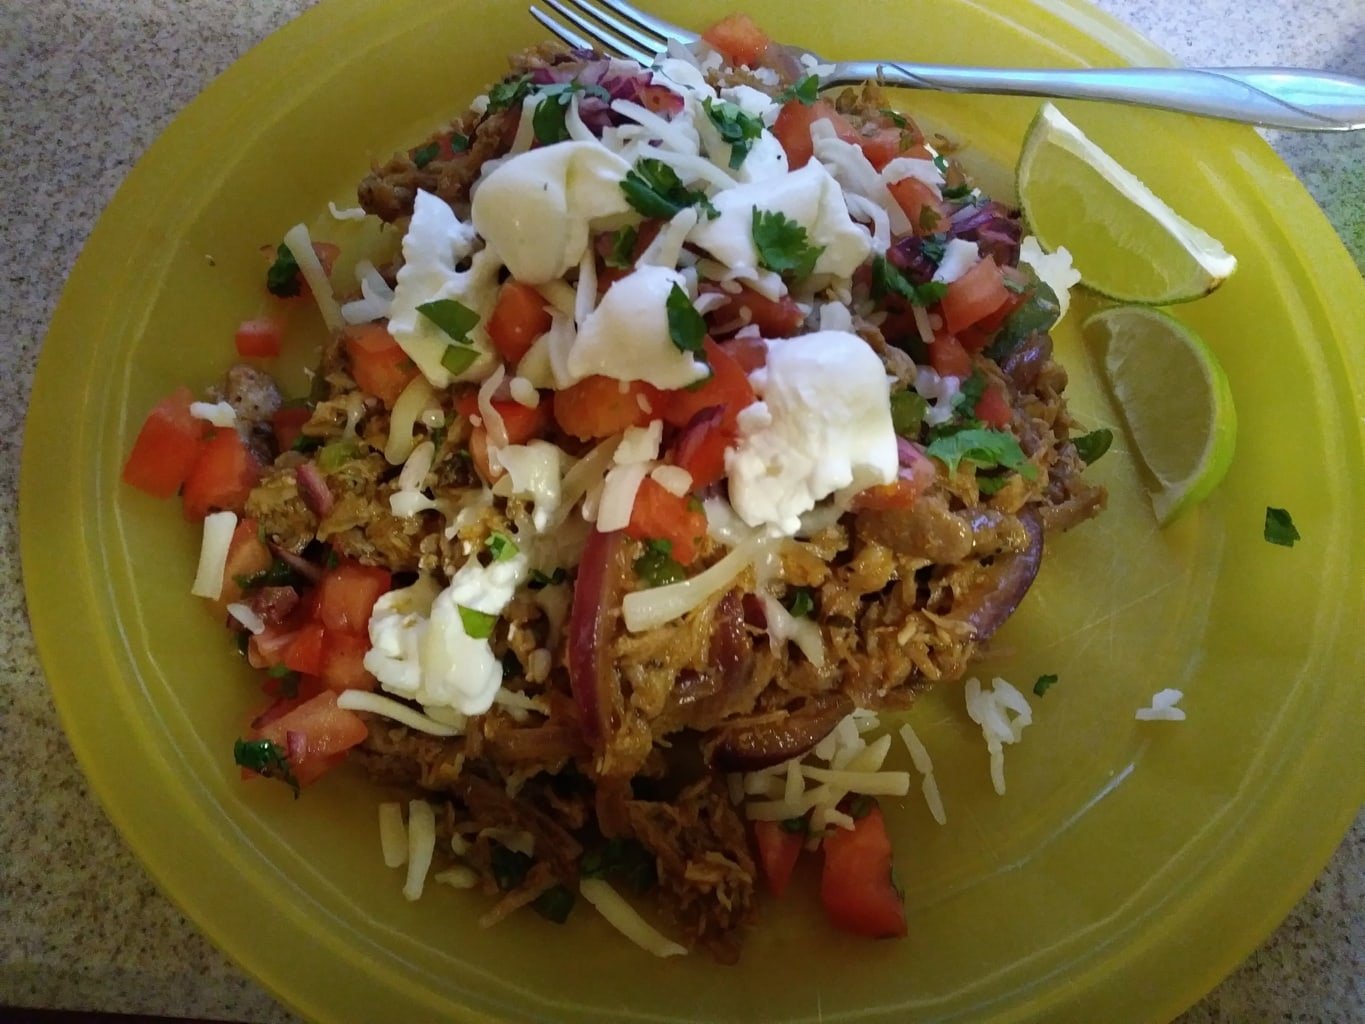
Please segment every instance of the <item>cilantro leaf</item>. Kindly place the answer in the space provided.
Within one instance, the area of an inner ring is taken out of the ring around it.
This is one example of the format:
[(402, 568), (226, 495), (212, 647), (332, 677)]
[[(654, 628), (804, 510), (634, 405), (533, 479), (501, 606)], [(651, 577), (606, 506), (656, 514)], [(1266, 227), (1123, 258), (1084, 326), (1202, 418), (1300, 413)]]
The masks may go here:
[(973, 190), (973, 186), (968, 182), (963, 182), (956, 185), (945, 185), (941, 190), (942, 199), (951, 200), (962, 200), (968, 198), (971, 194)]
[(764, 126), (760, 119), (747, 113), (737, 105), (726, 101), (714, 101), (708, 98), (702, 103), (711, 123), (715, 126), (723, 141), (731, 147), (729, 166), (732, 170), (739, 169), (756, 141), (762, 137)]
[(1005, 475), (991, 475), (979, 474), (976, 481), (979, 495), (983, 497), (989, 497), (999, 492), (1010, 479)]
[(519, 103), (531, 92), (533, 87), (530, 74), (524, 74), (514, 78), (502, 81), (491, 87), (488, 92), (487, 114), (508, 108)]
[(879, 112), (884, 116), (889, 119), (896, 128), (905, 129), (908, 127), (908, 121), (906, 117), (897, 111), (889, 108), (882, 108)]
[(1016, 437), (1007, 431), (978, 427), (972, 427), (934, 440), (927, 448), (927, 454), (942, 461), (950, 472), (955, 472), (961, 461), (968, 460), (984, 468), (999, 466), (1018, 472), (1027, 479), (1035, 479), (1038, 470), (1024, 455)]
[(667, 320), (672, 343), (681, 351), (700, 356), (704, 353), (703, 343), (706, 333), (705, 321), (695, 308), (692, 301), (684, 290), (675, 284), (672, 288), (666, 301)]
[(477, 313), (456, 299), (440, 299), (418, 305), (416, 309), (457, 343), (467, 342), (469, 333), (479, 322), (480, 318)]
[(805, 835), (809, 833), (809, 823), (806, 817), (802, 816), (792, 817), (793, 818), (782, 819), (779, 824), (782, 831), (788, 834), (801, 835)]
[(469, 137), (459, 132), (451, 132), (450, 145), (453, 152), (458, 153), (468, 151), (471, 144)]
[(1076, 438), (1072, 441), (1081, 459), (1087, 464), (1092, 464), (1105, 454), (1109, 449), (1112, 443), (1113, 435), (1112, 431), (1106, 428), (1099, 428), (1089, 433)]
[(799, 587), (793, 589), (789, 594), (785, 603), (787, 610), (795, 617), (800, 618), (809, 617), (814, 610), (814, 603), (813, 596), (809, 588)]
[(718, 213), (702, 191), (686, 189), (675, 170), (661, 160), (648, 158), (639, 160), (620, 185), (630, 205), (647, 218), (670, 219), (687, 206), (698, 205), (708, 218), (714, 219)]
[(765, 212), (755, 208), (752, 215), (751, 228), (760, 266), (778, 273), (790, 273), (798, 279), (809, 276), (825, 247), (810, 245), (805, 227), (778, 212)]
[(457, 606), (464, 631), (471, 639), (487, 639), (492, 635), (498, 616), (461, 605)]
[(638, 230), (632, 226), (627, 226), (614, 233), (611, 246), (611, 252), (605, 259), (606, 266), (617, 269), (630, 269), (634, 264), (634, 253), (638, 238)]
[(531, 589), (540, 589), (546, 586), (563, 583), (568, 578), (564, 568), (555, 568), (552, 573), (548, 575), (539, 569), (533, 569), (530, 574), (530, 583), (528, 584)]
[(541, 916), (554, 923), (561, 924), (566, 922), (575, 904), (575, 894), (564, 885), (556, 885), (541, 894), (531, 903), (531, 907)]
[(519, 553), (519, 549), (516, 543), (506, 534), (494, 531), (486, 541), (486, 546), (492, 555), (495, 562), (509, 561)]
[(783, 104), (795, 100), (806, 106), (811, 105), (817, 101), (819, 90), (819, 77), (813, 74), (808, 74), (780, 92), (776, 98), (777, 102)]
[(287, 246), (282, 243), (277, 247), (275, 260), (267, 271), (266, 282), (267, 290), (275, 296), (284, 298), (298, 296), (301, 290), (301, 277), (298, 265), (292, 253)]
[(921, 208), (918, 219), (918, 225), (921, 230), (931, 233), (935, 230), (941, 218), (940, 213), (929, 204), (925, 203)]
[(293, 773), (292, 767), (284, 749), (269, 740), (261, 740), (249, 741), (238, 738), (234, 744), (234, 763), (265, 778), (275, 779), (284, 783), (290, 787), (296, 799), (299, 795), (299, 784)]
[(986, 389), (987, 383), (985, 376), (979, 368), (974, 368), (971, 373), (961, 384), (958, 393), (954, 398), (953, 405), (955, 412), (967, 414), (969, 418), (974, 417), (974, 411)]
[(436, 158), (440, 150), (440, 144), (433, 142), (418, 148), (412, 151), (411, 157), (415, 166), (419, 169), (425, 168), (430, 162)]
[(1301, 536), (1295, 525), (1289, 512), (1283, 508), (1266, 507), (1263, 533), (1264, 539), (1268, 542), (1282, 546), (1291, 547), (1300, 540)]
[(942, 263), (946, 253), (947, 239), (947, 234), (937, 234), (921, 238), (921, 251), (925, 257), (937, 265)]
[(1055, 292), (1045, 283), (1037, 281), (1033, 284), (1030, 294), (1007, 318), (984, 353), (998, 363), (1002, 362), (1024, 339), (1033, 334), (1050, 330), (1059, 318), (1060, 308)]
[(567, 106), (553, 97), (545, 97), (535, 108), (532, 117), (533, 134), (536, 140), (543, 145), (550, 145), (569, 139), (569, 134), (566, 122)]
[(890, 398), (890, 406), (893, 429), (898, 436), (912, 438), (917, 436), (928, 408), (926, 400), (915, 391), (907, 389), (894, 393)]
[(946, 284), (931, 281), (921, 285), (913, 285), (901, 272), (898, 268), (883, 256), (879, 255), (873, 258), (871, 290), (874, 299), (881, 299), (888, 295), (896, 295), (912, 305), (926, 307), (941, 300), (947, 289)]
[(1054, 674), (1047, 674), (1039, 676), (1033, 687), (1033, 692), (1036, 696), (1040, 697), (1044, 696), (1048, 689), (1058, 681), (1058, 675)]
[(678, 562), (672, 558), (672, 543), (666, 540), (652, 539), (645, 542), (645, 552), (632, 564), (636, 575), (652, 588), (679, 582), (687, 578), (686, 572)]

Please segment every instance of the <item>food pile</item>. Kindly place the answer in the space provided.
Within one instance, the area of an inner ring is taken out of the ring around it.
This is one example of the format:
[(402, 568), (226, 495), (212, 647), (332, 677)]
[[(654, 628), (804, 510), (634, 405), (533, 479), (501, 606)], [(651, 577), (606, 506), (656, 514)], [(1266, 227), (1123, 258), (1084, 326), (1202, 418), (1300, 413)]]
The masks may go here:
[[(954, 681), (1024, 596), (1040, 568), (1046, 538), (1099, 512), (1105, 494), (1080, 476), (1095, 439), (1076, 438), (1047, 331), (1066, 308), (1070, 264), (1023, 238), (1017, 213), (981, 194), (950, 155), (869, 87), (823, 98), (814, 61), (773, 44), (740, 15), (714, 26), (696, 53), (672, 52), (654, 68), (546, 46), (514, 58), (511, 72), (444, 130), (373, 171), (358, 187), (363, 214), (384, 221), (402, 252), (357, 262), (354, 287), (330, 271), (338, 252), (296, 227), (272, 253), (266, 285), (280, 301), (315, 300), (331, 333), (307, 399), (287, 401), (262, 366), (283, 344), (277, 317), (246, 322), (237, 337), (243, 362), (202, 402), (183, 389), (153, 409), (124, 468), (127, 482), (181, 504), (205, 535), (195, 592), (215, 603), (270, 697), (235, 750), (246, 772), (306, 787), (345, 760), (415, 798), (406, 828), (393, 806), (384, 811), (386, 859), (408, 863), (410, 897), (427, 875), (494, 896), (485, 924), (526, 906), (563, 921), (579, 892), (638, 942), (665, 955), (696, 946), (733, 961), (763, 883), (779, 895), (803, 849), (823, 857), (822, 899), (836, 927), (878, 937), (906, 931), (878, 797), (906, 792), (881, 770), (892, 736), (877, 736), (877, 713), (907, 708), (929, 684)], [(620, 897), (623, 892), (662, 914), (666, 940)]]

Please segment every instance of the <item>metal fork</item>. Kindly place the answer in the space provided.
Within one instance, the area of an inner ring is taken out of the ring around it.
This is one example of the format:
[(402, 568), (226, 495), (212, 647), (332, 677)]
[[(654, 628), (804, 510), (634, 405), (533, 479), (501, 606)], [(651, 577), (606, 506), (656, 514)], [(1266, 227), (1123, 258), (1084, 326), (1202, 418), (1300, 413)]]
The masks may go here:
[[(948, 92), (1022, 95), (1105, 101), (1158, 108), (1274, 128), (1314, 131), (1347, 131), (1365, 128), (1365, 79), (1318, 70), (1270, 67), (1176, 68), (1016, 69), (917, 64), (886, 61), (848, 61), (832, 63), (832, 71), (820, 77), (821, 90), (873, 80), (892, 86)], [(673, 42), (690, 48), (700, 40), (699, 35), (639, 10), (624, 0), (541, 0), (554, 14), (531, 5), (529, 14), (571, 47), (600, 50), (649, 66)]]

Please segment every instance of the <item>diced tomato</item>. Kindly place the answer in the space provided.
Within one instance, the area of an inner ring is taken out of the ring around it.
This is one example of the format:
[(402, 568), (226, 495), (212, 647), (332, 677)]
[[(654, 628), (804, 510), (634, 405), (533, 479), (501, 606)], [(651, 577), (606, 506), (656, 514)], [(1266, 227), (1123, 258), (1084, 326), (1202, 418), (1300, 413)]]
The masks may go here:
[(946, 230), (951, 218), (951, 210), (930, 185), (913, 177), (907, 177), (888, 185), (889, 191), (908, 219), (914, 234), (923, 236)]
[(333, 690), (357, 689), (372, 690), (378, 685), (375, 677), (364, 668), (363, 659), (370, 647), (368, 636), (328, 632), (321, 650), (321, 664), (319, 676), (323, 684)]
[(745, 337), (731, 339), (720, 344), (721, 348), (739, 364), (746, 374), (763, 367), (766, 363), (768, 351), (767, 343), (761, 338)]
[(707, 519), (699, 504), (689, 497), (680, 497), (672, 494), (651, 478), (645, 478), (638, 491), (626, 531), (630, 536), (643, 540), (654, 539), (670, 541), (672, 548), (672, 557), (684, 566), (689, 564), (696, 558), (697, 546), (706, 533)]
[(702, 33), (703, 39), (726, 58), (730, 63), (756, 67), (772, 41), (752, 18), (742, 13), (734, 13), (712, 25)]
[(816, 120), (828, 120), (833, 123), (837, 136), (847, 142), (858, 144), (859, 138), (849, 122), (841, 115), (829, 101), (819, 100), (809, 106), (794, 99), (784, 104), (771, 129), (787, 154), (789, 169), (796, 170), (805, 166), (814, 154), (810, 128)]
[(310, 623), (297, 631), (284, 653), (283, 664), (290, 670), (305, 675), (317, 675), (322, 671), (324, 651), (324, 627), (319, 623)]
[(261, 466), (234, 428), (219, 428), (202, 447), (185, 481), (182, 492), (184, 516), (191, 521), (200, 520), (213, 510), (230, 510), (240, 513), (251, 490), (261, 478)]
[[(493, 399), (490, 404), (502, 419), (510, 444), (524, 444), (544, 433), (549, 424), (550, 414), (547, 403), (543, 401), (533, 409), (511, 399)], [(456, 401), (456, 410), (467, 419), (480, 415), (476, 391), (470, 390), (459, 395)], [(487, 429), (483, 426), (475, 429)]]
[(797, 333), (804, 321), (804, 315), (789, 294), (776, 301), (768, 299), (749, 288), (745, 287), (733, 295), (726, 293), (728, 300), (708, 314), (708, 322), (717, 327), (743, 320), (747, 309), (747, 323), (755, 324), (764, 338), (788, 337)]
[(343, 633), (360, 636), (367, 636), (369, 619), (375, 603), (392, 585), (392, 577), (388, 570), (351, 561), (343, 561), (326, 572), (318, 586), (319, 603), (318, 617), (329, 633)]
[(289, 622), (280, 624), (267, 624), (262, 633), (252, 635), (248, 642), (247, 655), (248, 663), (255, 669), (267, 669), (277, 665), (282, 665), (289, 649), (292, 645), (298, 631), (298, 623)]
[(858, 493), (852, 500), (853, 510), (900, 510), (912, 507), (919, 496), (933, 484), (938, 473), (934, 462), (912, 443), (902, 440), (899, 445), (900, 463), (897, 480), (890, 484), (874, 486)]
[(704, 341), (705, 356), (711, 367), (712, 375), (698, 386), (670, 391), (664, 394), (659, 413), (668, 424), (677, 427), (686, 427), (698, 413), (708, 408), (717, 407), (721, 409), (725, 428), (732, 428), (740, 411), (755, 401), (755, 394), (745, 371), (736, 359), (708, 337)]
[(238, 355), (245, 358), (273, 358), (280, 355), (283, 332), (283, 327), (278, 321), (268, 318), (259, 318), (241, 322), (237, 328), (235, 334), (235, 344)]
[(930, 363), (933, 369), (942, 376), (954, 376), (964, 378), (970, 374), (972, 366), (971, 358), (958, 340), (952, 334), (938, 334), (928, 347)]
[(691, 475), (693, 491), (707, 487), (721, 480), (725, 474), (725, 452), (735, 441), (735, 431), (726, 427), (721, 409), (714, 408), (703, 411), (684, 429), (673, 446), (671, 461)]
[(487, 324), (487, 331), (494, 347), (505, 361), (513, 366), (519, 363), (536, 339), (549, 330), (552, 318), (546, 310), (546, 301), (534, 287), (514, 280), (509, 280), (503, 284)]
[(362, 390), (379, 398), (390, 408), (407, 385), (420, 371), (382, 324), (375, 323), (349, 327), (345, 331), (344, 346), (349, 360), (351, 373)]
[(907, 932), (903, 900), (892, 881), (892, 849), (880, 809), (874, 806), (864, 817), (857, 819), (852, 830), (836, 829), (823, 840), (824, 860), (821, 884), (821, 900), (830, 922), (839, 929), (871, 938), (903, 937)]
[(780, 898), (787, 887), (804, 842), (804, 835), (786, 831), (779, 821), (755, 821), (755, 836), (759, 859), (768, 888), (772, 895)]
[(631, 426), (645, 426), (657, 413), (646, 412), (639, 400), (643, 395), (651, 410), (658, 410), (661, 399), (658, 391), (643, 382), (624, 383), (608, 377), (592, 376), (554, 394), (553, 405), (554, 419), (565, 432), (581, 440), (609, 437)]
[(905, 132), (895, 127), (867, 126), (857, 134), (856, 142), (870, 163), (879, 171), (894, 159), (905, 154), (911, 140)]
[(252, 577), (270, 567), (273, 557), (267, 544), (260, 539), (257, 521), (248, 518), (239, 521), (231, 539), (225, 566), (223, 586), (218, 601), (222, 606), (241, 600), (244, 592), (236, 580)]
[(1005, 390), (1001, 385), (992, 383), (984, 390), (975, 407), (974, 416), (993, 427), (1000, 429), (1007, 427), (1012, 422), (1012, 413)]
[(363, 720), (354, 712), (337, 707), (337, 693), (327, 691), (301, 703), (256, 730), (253, 739), (267, 739), (285, 751), (290, 749), (289, 732), (301, 735), (303, 749), (299, 757), (290, 756), (290, 767), (300, 785), (309, 785), (339, 761), (339, 756), (365, 739), (368, 731)]
[(175, 494), (184, 482), (200, 451), (200, 442), (205, 430), (205, 423), (191, 415), (189, 409), (194, 397), (187, 388), (180, 388), (152, 408), (139, 431), (122, 471), (123, 481), (157, 498), (168, 498)]
[(284, 406), (272, 415), (271, 420), (278, 450), (282, 452), (290, 450), (301, 435), (303, 427), (311, 417), (312, 411), (303, 405)]
[(974, 324), (996, 311), (1010, 299), (1011, 293), (1006, 287), (998, 264), (992, 258), (982, 258), (961, 277), (949, 284), (941, 302), (941, 309), (946, 329), (952, 334)]

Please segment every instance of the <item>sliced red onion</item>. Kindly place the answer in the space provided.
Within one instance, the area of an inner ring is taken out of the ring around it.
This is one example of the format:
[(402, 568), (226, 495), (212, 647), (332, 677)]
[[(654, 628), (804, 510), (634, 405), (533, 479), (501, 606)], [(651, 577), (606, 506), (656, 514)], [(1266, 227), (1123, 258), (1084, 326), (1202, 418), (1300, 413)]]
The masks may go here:
[(248, 608), (266, 624), (278, 624), (284, 622), (297, 606), (300, 594), (291, 586), (277, 586), (275, 587), (263, 587), (253, 592), (246, 603)]
[(727, 727), (721, 730), (710, 750), (710, 759), (717, 767), (727, 771), (753, 771), (772, 766), (805, 754), (829, 734), (841, 720), (855, 709), (852, 700), (841, 692), (831, 692), (810, 697), (794, 708), (780, 721)]
[(571, 688), (582, 718), (584, 734), (590, 746), (597, 750), (611, 731), (619, 697), (619, 680), (611, 654), (611, 642), (620, 619), (621, 593), (628, 568), (628, 537), (621, 531), (605, 533), (594, 530), (588, 537), (578, 568), (568, 626), (568, 665)]
[(887, 258), (912, 284), (922, 285), (930, 281), (937, 269), (937, 264), (924, 252), (924, 240), (915, 236), (907, 236), (896, 241), (887, 253)]
[(976, 242), (982, 255), (991, 257), (1003, 266), (1017, 266), (1022, 232), (1018, 213), (995, 201), (989, 201), (982, 204), (964, 206), (953, 215), (948, 236)]
[(326, 481), (315, 465), (310, 462), (304, 462), (296, 468), (296, 478), (301, 499), (310, 510), (321, 519), (329, 513), (333, 506), (334, 500)]
[(274, 556), (284, 562), (294, 571), (304, 578), (315, 583), (321, 581), (323, 574), (322, 568), (310, 562), (306, 559), (289, 551), (285, 548), (271, 541), (269, 546)]

